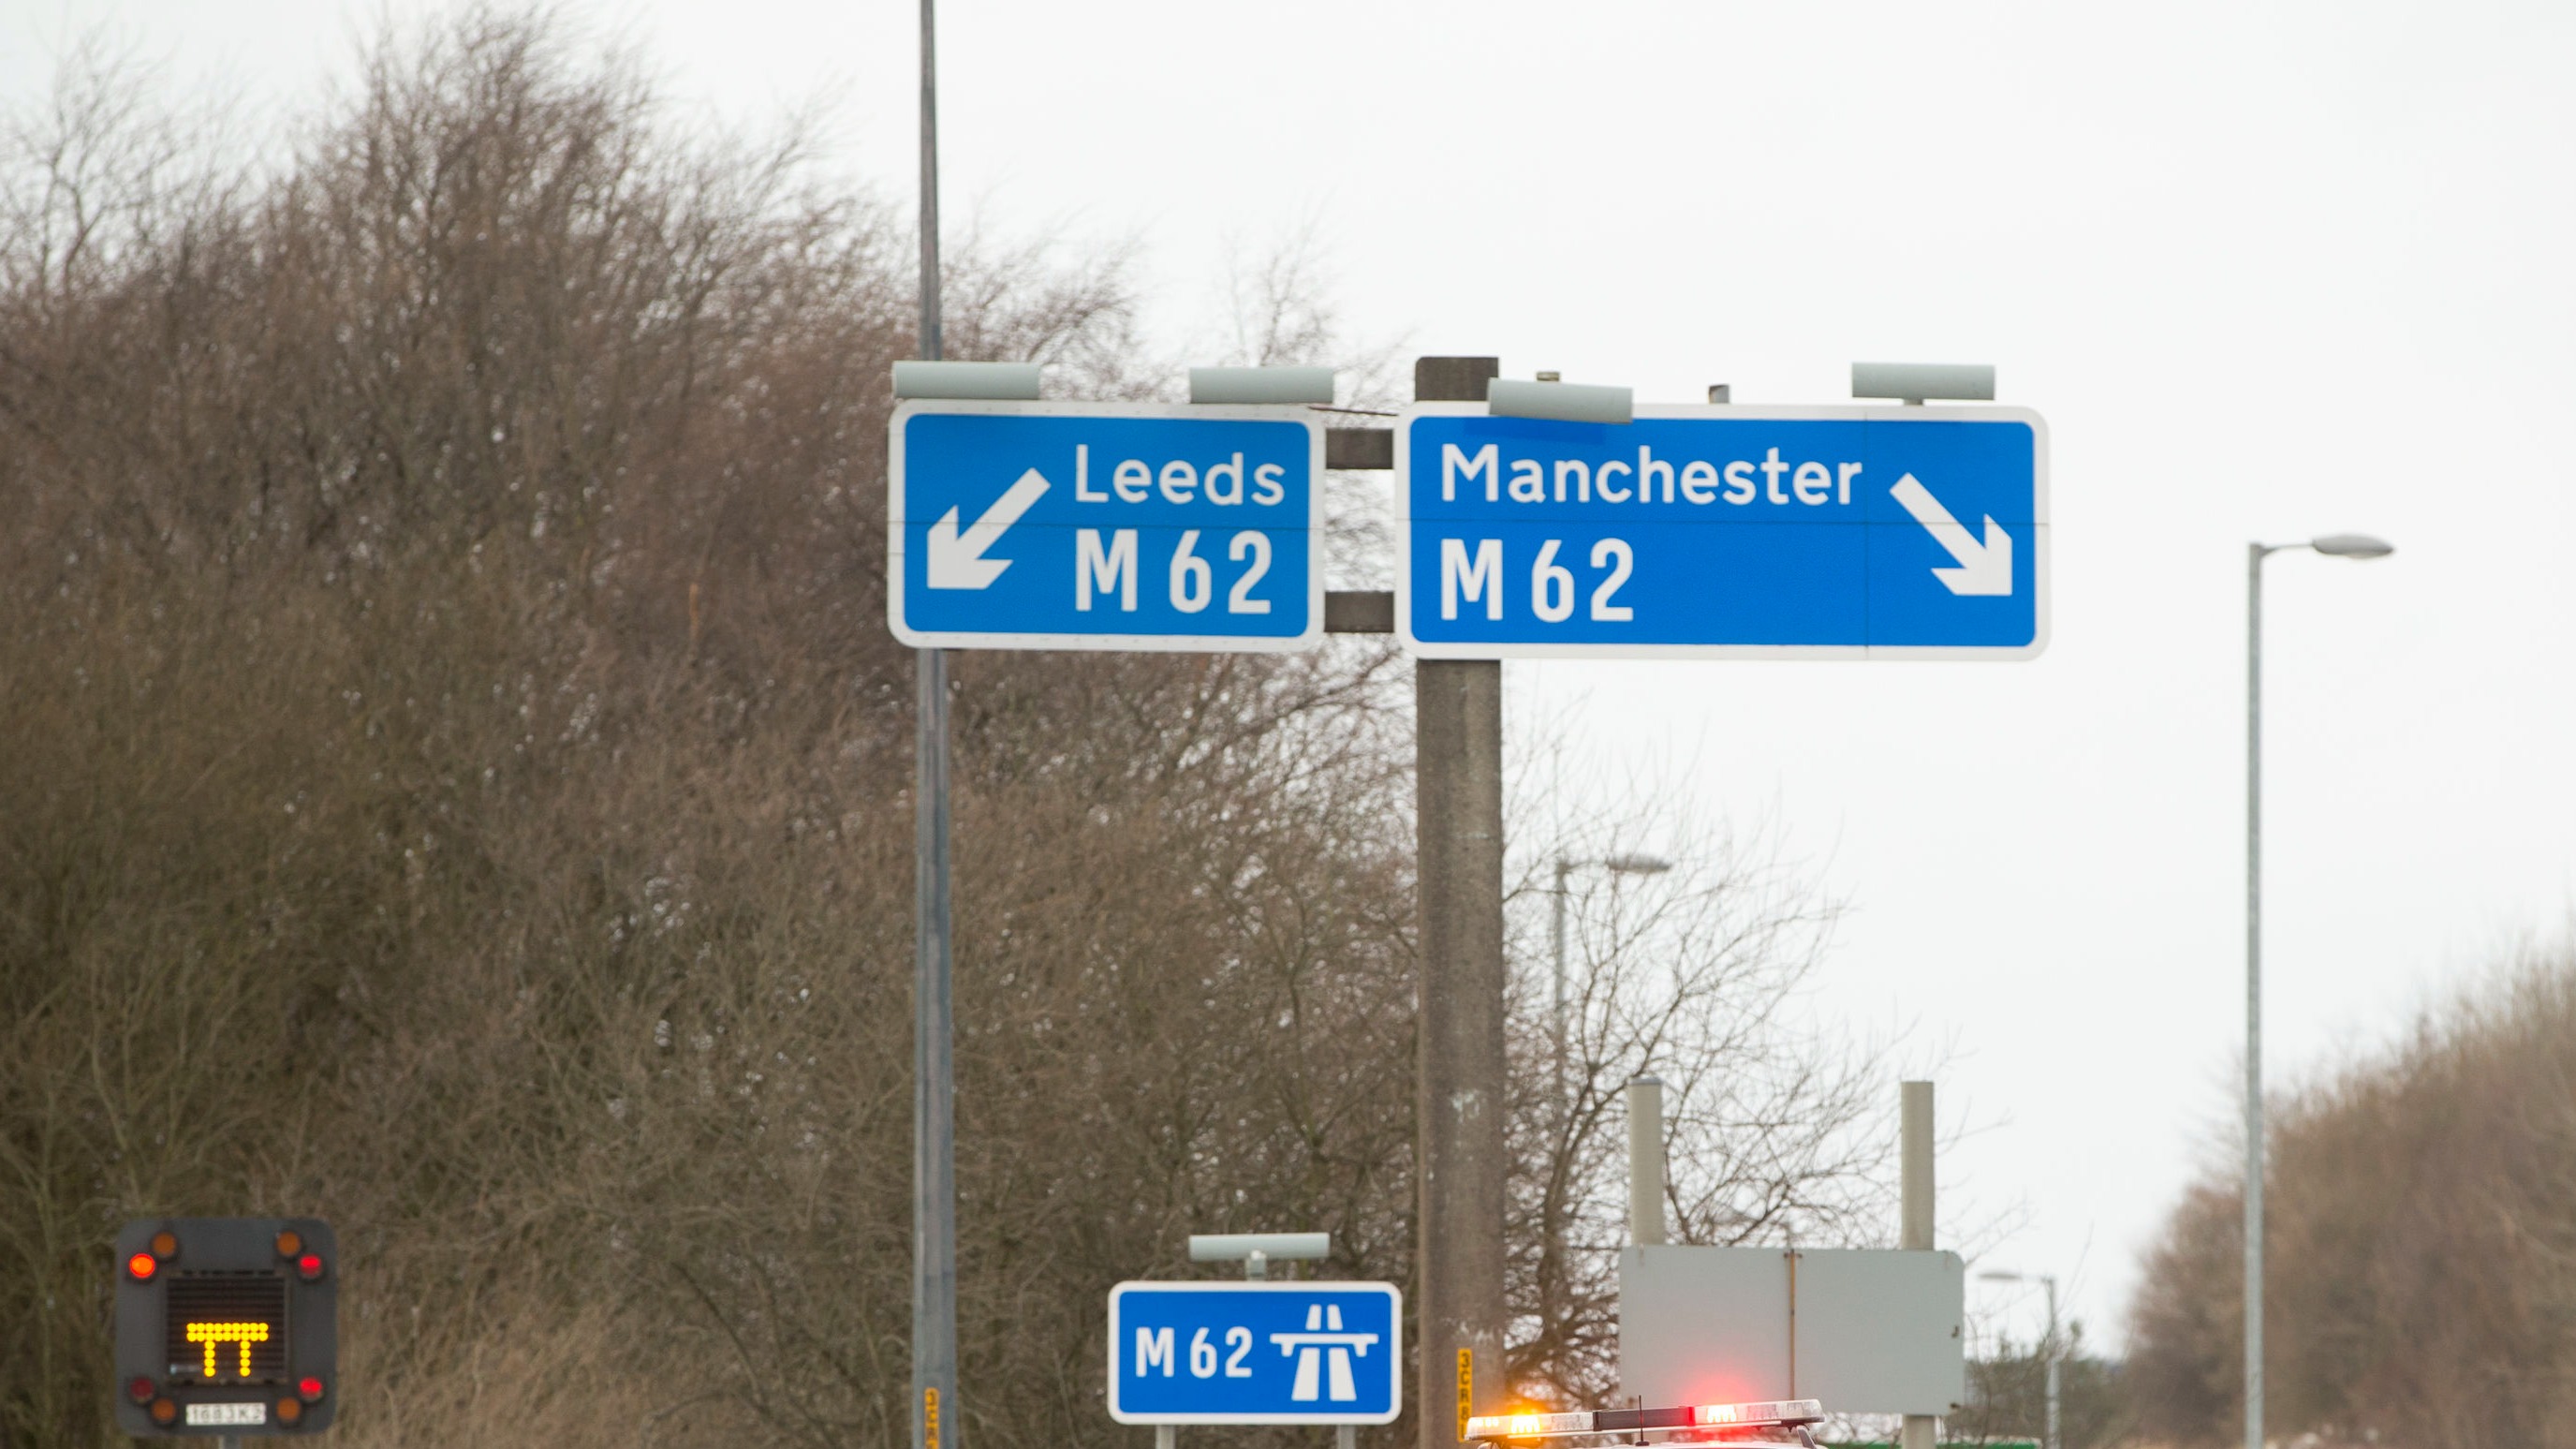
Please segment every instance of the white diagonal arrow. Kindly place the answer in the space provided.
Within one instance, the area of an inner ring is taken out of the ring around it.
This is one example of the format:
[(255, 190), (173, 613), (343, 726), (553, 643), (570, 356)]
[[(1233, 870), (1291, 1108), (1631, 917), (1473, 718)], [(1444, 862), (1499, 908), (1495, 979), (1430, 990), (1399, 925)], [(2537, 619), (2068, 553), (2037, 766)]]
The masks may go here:
[(927, 539), (927, 586), (932, 589), (982, 590), (994, 582), (1011, 564), (1011, 559), (987, 559), (982, 556), (1051, 486), (1037, 470), (1031, 467), (975, 522), (960, 534), (958, 508), (954, 506), (930, 528)]
[(2008, 596), (2013, 592), (2011, 536), (1990, 516), (1984, 516), (1984, 543), (1959, 523), (1910, 472), (1906, 474), (1893, 486), (1892, 495), (1950, 554), (1959, 567), (1932, 569), (1933, 574), (1956, 596)]

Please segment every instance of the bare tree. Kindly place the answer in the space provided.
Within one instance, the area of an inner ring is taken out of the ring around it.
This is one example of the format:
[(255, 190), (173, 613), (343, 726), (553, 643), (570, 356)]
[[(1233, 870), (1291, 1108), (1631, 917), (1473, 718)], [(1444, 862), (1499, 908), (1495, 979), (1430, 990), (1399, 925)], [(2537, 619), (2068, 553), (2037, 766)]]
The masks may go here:
[[(2565, 1407), (2576, 1378), (2576, 1214), (2567, 1209), (2576, 1153), (2576, 971), (2564, 947), (2534, 950), (2421, 1022), (2408, 1040), (2273, 1101), (2267, 1193), (2266, 1382), (2272, 1432), (2340, 1442), (2398, 1441), (2457, 1446), (2568, 1441)], [(2232, 1436), (2241, 1399), (2241, 1200), (2231, 1166), (2216, 1163), (2185, 1196), (2151, 1253), (2131, 1324), (2134, 1377), (2147, 1431), (2176, 1444), (2221, 1443)]]
[[(106, 1443), (108, 1243), (127, 1215), (315, 1210), (341, 1229), (351, 1444), (896, 1444), (904, 1435), (909, 1283), (910, 661), (883, 628), (887, 370), (910, 351), (911, 262), (899, 213), (818, 173), (810, 137), (702, 135), (677, 125), (641, 69), (541, 17), (474, 9), (375, 42), (354, 91), (292, 127), (293, 147), (239, 173), (187, 152), (162, 114), (77, 75), (52, 120), (19, 125), (0, 222), (0, 732), (0, 1322), (0, 1426), (32, 1446)], [(974, 655), (957, 670), (961, 1271), (967, 1434), (981, 1445), (1103, 1446), (1101, 1296), (1120, 1277), (1177, 1272), (1187, 1232), (1292, 1226), (1331, 1230), (1338, 1274), (1409, 1277), (1413, 1198), (1410, 751), (1398, 659), (1382, 645), (1343, 641), (1309, 658)], [(1584, 906), (1581, 1110), (1539, 1122), (1543, 1062), (1517, 1062), (1519, 1224), (1550, 1213), (1575, 1251), (1515, 1265), (1515, 1303), (1540, 1304), (1523, 1377), (1572, 1387), (1598, 1381), (1616, 1198), (1603, 1179), (1616, 1084), (1647, 1065), (1677, 1082), (1675, 1210), (1697, 1239), (1844, 1232), (1863, 1201), (1833, 1125), (1862, 1088), (1787, 1014), (1831, 913), (1762, 856), (1701, 832), (1686, 847), (1696, 872)], [(1125, 259), (996, 243), (963, 250), (948, 295), (960, 353), (1049, 359), (1107, 397), (1153, 390)], [(1342, 350), (1295, 257), (1258, 276), (1263, 358)], [(1523, 803), (1521, 866), (1665, 821), (1535, 814)], [(1524, 1021), (1532, 893), (1515, 905)]]
[[(1893, 1220), (1893, 1077), (1883, 1045), (1854, 1040), (1803, 1011), (1839, 908), (1769, 832), (1740, 836), (1702, 823), (1652, 781), (1619, 781), (1606, 769), (1563, 766), (1529, 768), (1513, 854), (1513, 1243), (1514, 1377), (1534, 1398), (1561, 1403), (1596, 1402), (1616, 1381), (1617, 1251), (1627, 1240), (1624, 1085), (1649, 1072), (1667, 1083), (1667, 1213), (1674, 1242), (1851, 1245), (1885, 1241)], [(1559, 879), (1567, 890), (1565, 1056), (1558, 1062), (1549, 922)], [(1670, 870), (1646, 876), (1598, 867), (1640, 850), (1670, 858)]]

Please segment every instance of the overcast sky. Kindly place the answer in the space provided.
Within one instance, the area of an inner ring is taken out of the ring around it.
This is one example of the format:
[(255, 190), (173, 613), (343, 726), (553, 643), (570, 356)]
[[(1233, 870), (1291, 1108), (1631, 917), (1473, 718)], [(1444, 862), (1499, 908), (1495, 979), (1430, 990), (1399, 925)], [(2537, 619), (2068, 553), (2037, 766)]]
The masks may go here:
[[(2527, 938), (2559, 935), (2576, 899), (2576, 536), (2576, 389), (2575, 9), (2559, 4), (1637, 4), (952, 0), (941, 17), (943, 160), (950, 213), (999, 233), (1136, 240), (1166, 328), (1199, 326), (1227, 249), (1312, 228), (1351, 326), (1424, 352), (1499, 353), (1505, 373), (1634, 385), (1640, 401), (1694, 401), (1720, 380), (1749, 402), (1842, 401), (1852, 359), (1994, 363), (2002, 399), (2043, 412), (2053, 437), (2054, 617), (2048, 654), (2023, 664), (1511, 664), (1513, 707), (1564, 717), (1577, 743), (1656, 765), (1710, 812), (1771, 816), (1853, 904), (1817, 1008), (1948, 1051), (1943, 1115), (1980, 1127), (1942, 1166), (1946, 1205), (2022, 1215), (1986, 1263), (2074, 1276), (2073, 1311), (2114, 1336), (2140, 1252), (2232, 1106), (2242, 1029), (2244, 545), (2365, 529), (2400, 545), (2383, 563), (2282, 555), (2269, 566), (2269, 1054), (2292, 1081), (2367, 1049)], [(840, 162), (904, 196), (913, 184), (915, 10), (898, 0), (605, 0), (578, 11), (644, 45), (679, 96), (744, 122), (829, 94)], [(0, 94), (27, 100), (67, 38), (99, 23), (269, 116), (342, 76), (375, 8), (336, 0), (0, 0)]]

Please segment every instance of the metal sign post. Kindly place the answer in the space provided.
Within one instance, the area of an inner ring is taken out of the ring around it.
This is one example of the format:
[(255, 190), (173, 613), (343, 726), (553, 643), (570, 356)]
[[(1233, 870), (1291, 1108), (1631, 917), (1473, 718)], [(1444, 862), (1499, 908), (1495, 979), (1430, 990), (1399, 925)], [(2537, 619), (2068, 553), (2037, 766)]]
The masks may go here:
[[(953, 1449), (958, 1441), (954, 1147), (952, 1055), (950, 789), (946, 660), (937, 646), (916, 653), (916, 876), (914, 1304), (912, 1343), (913, 1442), (916, 1449)], [(937, 169), (934, 0), (922, 0), (920, 24), (920, 353), (934, 363), (942, 357)]]

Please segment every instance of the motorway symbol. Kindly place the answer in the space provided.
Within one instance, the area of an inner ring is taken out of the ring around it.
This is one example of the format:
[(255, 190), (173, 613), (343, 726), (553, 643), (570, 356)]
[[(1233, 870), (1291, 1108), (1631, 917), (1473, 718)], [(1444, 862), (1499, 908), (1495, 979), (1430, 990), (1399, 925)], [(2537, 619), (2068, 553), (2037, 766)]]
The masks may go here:
[(1324, 430), (1304, 408), (908, 401), (895, 411), (890, 440), (888, 615), (894, 634), (915, 646), (1143, 650), (1274, 651), (1312, 647), (1322, 635), (1322, 574), (1314, 549)]
[(1491, 416), (1475, 404), (1428, 404), (1409, 409), (1398, 425), (1398, 633), (1417, 656), (1446, 658), (1538, 656), (1794, 658), (2031, 657), (2045, 647), (2048, 612), (2047, 432), (2038, 415), (2013, 407), (1639, 408), (1633, 423), (1609, 424)]
[(1263, 1423), (1390, 1423), (1401, 1409), (1401, 1294), (1393, 1284), (1360, 1282), (1131, 1282), (1118, 1285), (1109, 1296), (1108, 1408), (1118, 1422), (1178, 1424)]

